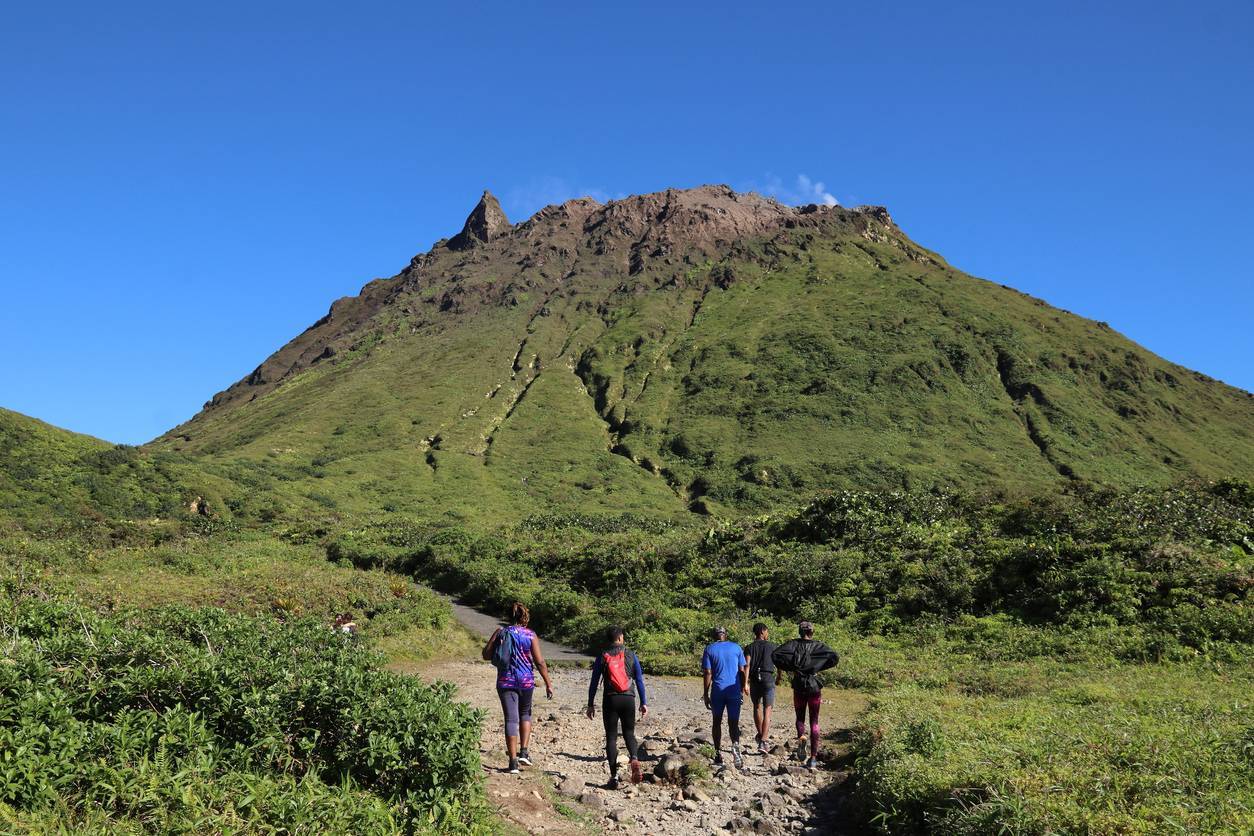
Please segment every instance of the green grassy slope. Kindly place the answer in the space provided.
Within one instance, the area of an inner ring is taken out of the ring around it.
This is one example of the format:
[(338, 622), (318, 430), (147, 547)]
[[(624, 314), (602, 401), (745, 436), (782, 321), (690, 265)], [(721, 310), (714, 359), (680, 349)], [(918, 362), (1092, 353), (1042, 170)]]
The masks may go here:
[(201, 473), (183, 456), (166, 452), (147, 452), (66, 431), (11, 411), (0, 408), (0, 530), (11, 526), (29, 530), (85, 532), (122, 521), (161, 518), (186, 513), (191, 502), (199, 498), (217, 513), (229, 513), (220, 498), (231, 490), (227, 482)]
[(1009, 289), (964, 275), (909, 241), (882, 210), (794, 209), (718, 187), (629, 198), (603, 207), (585, 200), (552, 207), (494, 239), (462, 250), (439, 244), (394, 279), (373, 282), (209, 404), (199, 416), (153, 443), (153, 449), (196, 454), (208, 469), (244, 484), (250, 497), (272, 492), (284, 508), (327, 508), (346, 513), (384, 509), (494, 522), (554, 507), (683, 515), (687, 510), (736, 512), (768, 508), (826, 489), (970, 486), (1014, 492), (1056, 487), (1075, 479), (1119, 486), (1254, 473), (1254, 398), (1157, 357), (1108, 328)]

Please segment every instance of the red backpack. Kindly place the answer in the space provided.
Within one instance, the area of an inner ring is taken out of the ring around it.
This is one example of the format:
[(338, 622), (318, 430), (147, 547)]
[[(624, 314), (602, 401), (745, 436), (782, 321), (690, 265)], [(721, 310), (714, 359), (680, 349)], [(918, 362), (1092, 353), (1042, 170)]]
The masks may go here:
[(628, 651), (624, 650), (620, 653), (611, 654), (607, 651), (603, 653), (602, 660), (608, 689), (610, 693), (622, 694), (630, 692), (632, 683), (627, 668), (627, 659)]

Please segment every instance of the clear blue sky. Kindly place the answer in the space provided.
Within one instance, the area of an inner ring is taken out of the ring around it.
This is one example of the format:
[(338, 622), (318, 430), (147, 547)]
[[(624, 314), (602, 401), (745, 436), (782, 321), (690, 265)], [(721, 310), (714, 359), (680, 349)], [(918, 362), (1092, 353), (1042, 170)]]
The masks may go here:
[(883, 203), (911, 236), (968, 272), (1006, 283), (1112, 326), (1166, 358), (1254, 390), (1254, 163), (1254, 2), (1144, 3), (899, 3), (697, 4), (456, 4), (441, 12), (409, 2), (13, 3), (0, 17), (0, 405), (112, 441), (141, 443), (193, 414), (199, 406), (368, 280), (393, 274), (438, 238), (454, 233), (484, 187), (493, 189), (515, 221), (547, 203), (582, 194), (611, 196), (712, 182), (773, 191), (793, 202), (827, 191), (844, 204)]

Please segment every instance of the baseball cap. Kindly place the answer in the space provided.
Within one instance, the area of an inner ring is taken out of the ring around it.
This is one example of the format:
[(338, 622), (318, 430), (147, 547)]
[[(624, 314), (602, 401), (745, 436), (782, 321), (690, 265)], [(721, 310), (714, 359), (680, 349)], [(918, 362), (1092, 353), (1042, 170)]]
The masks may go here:
[(726, 628), (722, 626), (717, 626), (712, 629), (712, 634), (717, 635), (727, 635), (728, 632)]

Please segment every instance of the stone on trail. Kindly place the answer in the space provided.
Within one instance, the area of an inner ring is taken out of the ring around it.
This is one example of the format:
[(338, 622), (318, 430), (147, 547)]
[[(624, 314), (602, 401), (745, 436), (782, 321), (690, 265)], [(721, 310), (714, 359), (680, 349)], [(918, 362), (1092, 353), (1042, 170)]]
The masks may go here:
[(578, 798), (579, 802), (593, 809), (602, 809), (605, 805), (604, 799), (597, 793), (589, 791), (584, 791)]
[(699, 787), (695, 786), (689, 786), (683, 792), (683, 797), (695, 802), (704, 804), (711, 801), (711, 797)]
[(611, 819), (618, 822), (623, 822), (628, 821), (631, 817), (630, 813), (625, 808), (619, 808), (614, 810), (609, 814)]
[(585, 786), (584, 782), (572, 776), (561, 780), (557, 785), (556, 789), (561, 795), (572, 798), (575, 798), (584, 793)]
[(654, 768), (654, 775), (660, 779), (669, 781), (678, 782), (682, 776), (682, 771), (686, 761), (680, 756), (672, 754), (668, 754), (661, 759)]
[(788, 775), (798, 777), (808, 776), (811, 773), (803, 766), (787, 763), (780, 763), (775, 770), (775, 774), (780, 775)]

